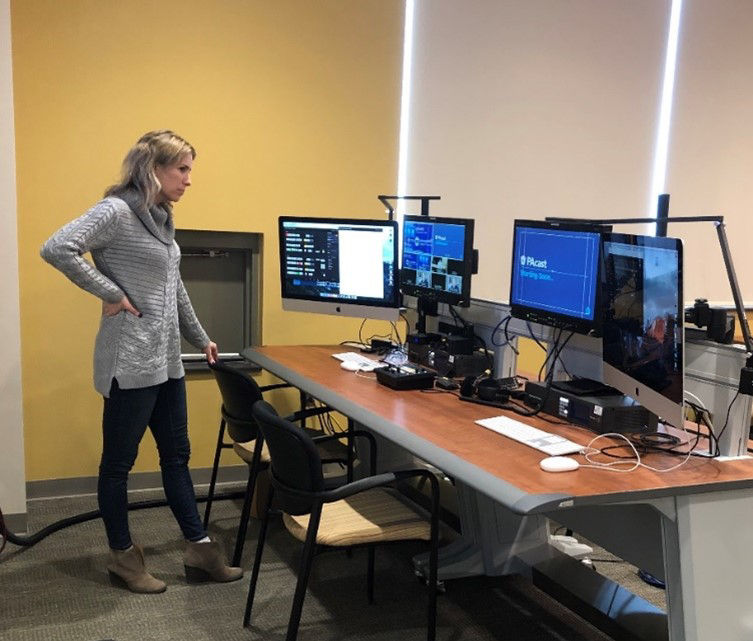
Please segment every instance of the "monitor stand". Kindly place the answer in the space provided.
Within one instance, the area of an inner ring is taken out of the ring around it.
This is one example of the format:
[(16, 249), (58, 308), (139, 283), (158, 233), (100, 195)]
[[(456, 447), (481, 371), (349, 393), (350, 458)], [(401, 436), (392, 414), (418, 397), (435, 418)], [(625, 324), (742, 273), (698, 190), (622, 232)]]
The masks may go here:
[(436, 300), (432, 300), (418, 296), (417, 301), (417, 312), (418, 316), (415, 328), (415, 332), (408, 334), (407, 342), (410, 344), (420, 345), (432, 343), (439, 339), (440, 335), (436, 333), (426, 331), (426, 316), (437, 316), (438, 312), (438, 304)]

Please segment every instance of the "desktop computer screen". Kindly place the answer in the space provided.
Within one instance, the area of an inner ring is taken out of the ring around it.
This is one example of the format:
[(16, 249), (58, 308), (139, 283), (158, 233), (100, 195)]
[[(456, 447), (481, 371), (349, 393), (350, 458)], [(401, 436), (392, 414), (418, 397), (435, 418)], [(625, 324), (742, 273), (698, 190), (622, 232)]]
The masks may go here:
[(596, 227), (541, 221), (518, 220), (514, 221), (510, 296), (511, 316), (587, 334), (598, 326), (599, 291), (599, 261), (602, 229)]
[(468, 306), (470, 302), (470, 284), (473, 271), (473, 240), (474, 220), (468, 219), (421, 216), (404, 216), (402, 231), (402, 255), (401, 288), (403, 293), (421, 298), (453, 305)]
[(280, 266), (283, 309), (397, 321), (399, 314), (399, 298), (397, 240), (397, 223), (393, 221), (280, 216), (279, 223)]
[(603, 381), (618, 389), (672, 425), (681, 426), (683, 421), (683, 330), (682, 243), (679, 239), (610, 233), (604, 235), (602, 276), (603, 298)]

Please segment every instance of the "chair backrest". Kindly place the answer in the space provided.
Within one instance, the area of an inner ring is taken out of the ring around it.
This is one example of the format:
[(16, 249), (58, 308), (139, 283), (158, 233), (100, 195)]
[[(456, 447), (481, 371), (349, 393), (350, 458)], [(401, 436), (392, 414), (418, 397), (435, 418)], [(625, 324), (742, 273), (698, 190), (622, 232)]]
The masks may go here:
[(254, 403), (262, 398), (262, 393), (260, 387), (252, 378), (220, 361), (209, 365), (215, 376), (222, 398), (222, 414), (225, 419), (228, 433), (232, 440), (236, 442), (247, 442), (255, 439), (258, 433), (257, 424), (253, 416), (252, 410)]
[(279, 416), (273, 407), (265, 401), (261, 400), (254, 403), (253, 412), (269, 450), (271, 462), (272, 481), (276, 491), (275, 495), (281, 510), (291, 514), (303, 514), (310, 511), (313, 497), (308, 498), (300, 494), (321, 492), (325, 489), (320, 455), (311, 437), (299, 426)]

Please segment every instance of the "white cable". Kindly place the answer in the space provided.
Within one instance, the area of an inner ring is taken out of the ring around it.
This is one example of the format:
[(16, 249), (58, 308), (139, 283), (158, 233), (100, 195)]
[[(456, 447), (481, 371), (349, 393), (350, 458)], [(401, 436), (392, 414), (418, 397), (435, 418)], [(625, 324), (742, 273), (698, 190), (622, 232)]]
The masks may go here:
[[(678, 464), (662, 469), (651, 466), (643, 463), (640, 455), (633, 444), (624, 434), (616, 433), (605, 433), (596, 436), (585, 446), (583, 453), (588, 463), (587, 465), (581, 465), (581, 467), (588, 467), (616, 472), (631, 472), (639, 467), (643, 467), (652, 471), (659, 473), (664, 473), (672, 471), (687, 463), (691, 455), (691, 450), (688, 450), (684, 459)], [(606, 463), (593, 460), (591, 457), (601, 453), (601, 450), (593, 447), (593, 443), (604, 437), (617, 437), (623, 439), (632, 450), (635, 456), (635, 460), (620, 460)], [(626, 469), (615, 466), (630, 464), (632, 466)], [(689, 440), (677, 445), (687, 445), (690, 441)]]
[(685, 391), (684, 389), (684, 394), (693, 398), (696, 402), (696, 404), (700, 406), (703, 410), (708, 411), (706, 407), (699, 397), (694, 394), (686, 389)]

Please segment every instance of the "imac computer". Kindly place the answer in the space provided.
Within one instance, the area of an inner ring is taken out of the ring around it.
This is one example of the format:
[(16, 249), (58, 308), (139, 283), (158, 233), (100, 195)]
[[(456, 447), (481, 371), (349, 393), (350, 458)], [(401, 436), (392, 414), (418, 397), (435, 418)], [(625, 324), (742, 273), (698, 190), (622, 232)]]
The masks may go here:
[(403, 293), (422, 299), (466, 307), (470, 305), (470, 289), (473, 270), (473, 240), (474, 220), (468, 219), (406, 215), (403, 219), (401, 289)]
[(399, 316), (399, 294), (397, 240), (398, 225), (395, 221), (280, 216), (279, 221), (280, 263), (282, 303), (285, 310), (323, 313), (354, 317), (396, 321)]
[(599, 264), (602, 228), (595, 226), (542, 221), (516, 220), (514, 224), (510, 297), (511, 315), (516, 318), (586, 334), (598, 328), (599, 316)]
[(603, 299), (603, 381), (634, 399), (665, 422), (680, 427), (684, 421), (683, 398), (683, 318), (682, 242), (678, 239), (610, 233), (604, 235), (601, 276)]

